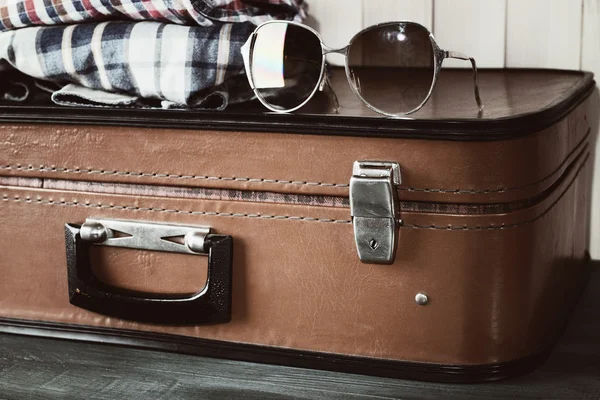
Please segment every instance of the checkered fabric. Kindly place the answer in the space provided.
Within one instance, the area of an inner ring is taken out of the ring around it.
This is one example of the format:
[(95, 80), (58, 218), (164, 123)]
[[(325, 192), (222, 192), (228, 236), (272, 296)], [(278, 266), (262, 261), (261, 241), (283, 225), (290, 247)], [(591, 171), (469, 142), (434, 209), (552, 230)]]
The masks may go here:
[(258, 24), (271, 19), (294, 19), (300, 21), (306, 17), (304, 0), (0, 0), (0, 31), (10, 30), (37, 25), (55, 25), (120, 19), (149, 20), (185, 25), (211, 26), (216, 22), (250, 22)]
[[(148, 21), (142, 22), (111, 21), (47, 27), (33, 27), (0, 32), (0, 72), (15, 69), (33, 78), (63, 84), (73, 83), (89, 88), (109, 92), (124, 93), (146, 98), (165, 100), (181, 106), (193, 107), (212, 90), (227, 84), (228, 78), (239, 76), (244, 68), (240, 49), (255, 27), (250, 22), (218, 24), (207, 27), (192, 27)], [(243, 88), (228, 88), (228, 91), (243, 91)]]

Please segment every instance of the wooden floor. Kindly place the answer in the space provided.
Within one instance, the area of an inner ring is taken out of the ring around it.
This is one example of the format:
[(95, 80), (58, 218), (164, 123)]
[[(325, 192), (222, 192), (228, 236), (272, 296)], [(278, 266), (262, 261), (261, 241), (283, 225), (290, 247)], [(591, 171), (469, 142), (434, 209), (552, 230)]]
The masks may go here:
[(590, 282), (579, 304), (575, 315), (562, 339), (545, 365), (531, 374), (507, 381), (475, 385), (453, 385), (416, 382), (213, 359), (108, 345), (0, 334), (0, 399), (240, 399), (430, 399), (568, 399), (573, 400), (600, 399), (600, 266), (595, 264)]

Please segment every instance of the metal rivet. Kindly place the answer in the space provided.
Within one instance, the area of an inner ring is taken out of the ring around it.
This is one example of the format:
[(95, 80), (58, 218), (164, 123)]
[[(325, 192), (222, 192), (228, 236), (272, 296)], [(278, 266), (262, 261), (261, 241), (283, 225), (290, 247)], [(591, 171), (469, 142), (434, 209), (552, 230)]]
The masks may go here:
[(190, 232), (185, 235), (184, 240), (185, 244), (190, 250), (194, 252), (201, 253), (205, 252), (205, 237), (206, 235), (200, 232)]
[(90, 223), (85, 222), (81, 227), (80, 234), (82, 240), (94, 243), (102, 243), (107, 239), (108, 235), (107, 229), (101, 224), (96, 222)]
[(373, 250), (377, 249), (379, 245), (377, 241), (375, 239), (371, 239), (369, 242), (369, 247)]
[(417, 294), (415, 297), (415, 302), (419, 305), (426, 305), (428, 302), (428, 297), (426, 294), (422, 293), (417, 293)]

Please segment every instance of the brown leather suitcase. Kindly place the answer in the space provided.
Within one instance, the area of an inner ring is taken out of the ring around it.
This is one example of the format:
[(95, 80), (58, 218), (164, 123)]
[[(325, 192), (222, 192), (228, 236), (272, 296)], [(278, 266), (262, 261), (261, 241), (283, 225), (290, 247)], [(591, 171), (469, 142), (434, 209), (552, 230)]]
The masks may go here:
[(333, 71), (333, 84), (340, 98), (341, 114), (321, 113), (322, 98), (292, 116), (268, 113), (259, 107), (237, 107), (226, 112), (75, 108), (57, 108), (41, 98), (26, 105), (2, 104), (0, 111), (0, 227), (0, 331), (142, 346), (221, 357), (408, 378), (447, 381), (476, 381), (496, 379), (528, 371), (543, 361), (561, 332), (585, 282), (588, 255), (590, 196), (594, 142), (598, 126), (598, 96), (592, 74), (549, 70), (483, 70), (479, 78), (486, 112), (478, 118), (469, 71), (443, 70), (431, 101), (411, 120), (383, 118), (369, 111), (351, 93), (342, 71)]

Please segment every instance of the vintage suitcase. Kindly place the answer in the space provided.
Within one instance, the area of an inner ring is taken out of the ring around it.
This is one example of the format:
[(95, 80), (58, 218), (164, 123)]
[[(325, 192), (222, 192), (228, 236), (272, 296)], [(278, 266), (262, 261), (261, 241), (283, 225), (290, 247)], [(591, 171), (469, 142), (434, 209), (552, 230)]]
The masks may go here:
[(408, 378), (447, 381), (476, 381), (497, 379), (530, 370), (542, 361), (561, 332), (584, 284), (588, 257), (590, 197), (594, 142), (598, 126), (598, 96), (591, 73), (544, 70), (483, 70), (479, 78), (486, 112), (479, 117), (473, 100), (470, 71), (444, 70), (430, 103), (411, 120), (384, 118), (369, 111), (352, 95), (342, 71), (334, 70), (332, 79), (341, 103), (340, 115), (326, 113), (325, 93), (300, 113), (286, 115), (267, 113), (259, 106), (242, 106), (223, 112), (54, 107), (41, 97), (25, 105), (3, 104), (0, 111), (0, 227), (0, 331), (150, 347), (222, 357)]

